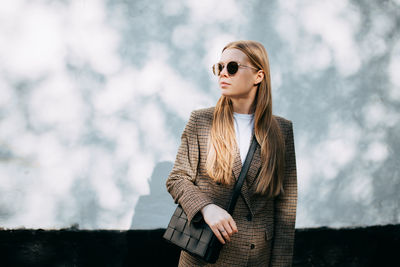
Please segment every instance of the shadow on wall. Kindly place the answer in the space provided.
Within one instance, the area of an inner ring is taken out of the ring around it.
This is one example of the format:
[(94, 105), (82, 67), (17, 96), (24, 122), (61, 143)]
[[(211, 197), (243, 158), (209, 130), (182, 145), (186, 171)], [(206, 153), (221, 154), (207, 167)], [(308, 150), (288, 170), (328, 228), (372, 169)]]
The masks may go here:
[(168, 225), (170, 218), (176, 207), (173, 199), (166, 189), (166, 180), (173, 167), (173, 163), (168, 161), (164, 162), (161, 162), (157, 164), (153, 171), (150, 182), (150, 194), (148, 195), (140, 196), (135, 208), (130, 229), (145, 229), (164, 228)]

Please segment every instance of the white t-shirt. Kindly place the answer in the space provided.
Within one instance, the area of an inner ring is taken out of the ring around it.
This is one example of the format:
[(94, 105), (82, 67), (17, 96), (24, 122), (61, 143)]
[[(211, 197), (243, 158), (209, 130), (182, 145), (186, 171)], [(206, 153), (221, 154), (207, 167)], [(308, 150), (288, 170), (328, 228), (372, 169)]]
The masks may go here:
[(248, 152), (250, 145), (254, 127), (254, 114), (244, 114), (233, 112), (235, 130), (236, 138), (240, 153), (241, 160), (243, 164)]

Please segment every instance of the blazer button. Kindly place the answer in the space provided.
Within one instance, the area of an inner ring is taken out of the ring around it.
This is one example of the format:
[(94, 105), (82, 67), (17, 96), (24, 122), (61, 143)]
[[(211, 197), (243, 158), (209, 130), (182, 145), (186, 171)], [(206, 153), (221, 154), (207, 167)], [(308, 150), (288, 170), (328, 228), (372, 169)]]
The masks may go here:
[(253, 245), (252, 243), (250, 246), (251, 249), (254, 249), (255, 247), (254, 243)]
[(247, 216), (246, 214), (246, 217), (247, 221), (252, 221), (252, 216), (250, 212)]

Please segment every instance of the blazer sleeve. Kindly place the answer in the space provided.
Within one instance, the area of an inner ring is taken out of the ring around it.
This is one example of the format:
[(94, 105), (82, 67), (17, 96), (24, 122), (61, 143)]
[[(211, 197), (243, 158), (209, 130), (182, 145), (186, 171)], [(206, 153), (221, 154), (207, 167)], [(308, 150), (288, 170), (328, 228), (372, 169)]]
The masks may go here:
[(285, 169), (283, 185), (284, 192), (274, 199), (274, 239), (272, 248), (271, 267), (281, 267), (292, 266), (293, 251), (295, 230), (297, 199), (297, 181), (296, 164), (294, 142), (292, 123), (289, 120), (289, 123), (285, 124), (285, 132), (287, 132), (287, 136), (285, 139)]
[(193, 220), (196, 221), (201, 219), (201, 214), (199, 211), (206, 205), (213, 203), (211, 199), (206, 194), (201, 191), (195, 183), (199, 161), (199, 148), (197, 130), (197, 115), (195, 110), (190, 114), (190, 118), (181, 136), (181, 141), (173, 168), (166, 182), (167, 189), (173, 198), (175, 202), (180, 204), (188, 217), (189, 222)]

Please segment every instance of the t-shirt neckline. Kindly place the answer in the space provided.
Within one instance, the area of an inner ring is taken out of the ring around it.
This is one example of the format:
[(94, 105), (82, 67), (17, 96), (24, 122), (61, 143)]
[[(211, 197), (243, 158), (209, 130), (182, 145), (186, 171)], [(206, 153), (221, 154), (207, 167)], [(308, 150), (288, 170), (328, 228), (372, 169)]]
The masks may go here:
[(253, 118), (254, 117), (254, 113), (250, 114), (246, 114), (233, 112), (233, 115), (238, 118), (249, 119)]

